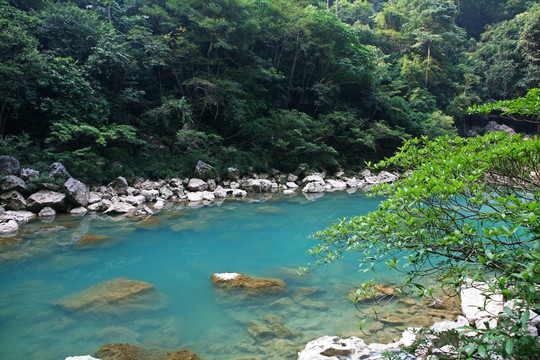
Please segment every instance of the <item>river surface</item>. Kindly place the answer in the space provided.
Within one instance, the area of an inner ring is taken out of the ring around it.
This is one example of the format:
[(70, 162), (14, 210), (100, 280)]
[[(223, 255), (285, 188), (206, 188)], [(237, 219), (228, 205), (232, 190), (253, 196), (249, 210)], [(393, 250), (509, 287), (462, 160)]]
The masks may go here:
[[(315, 244), (308, 236), (342, 218), (375, 210), (380, 201), (361, 194), (329, 193), (313, 202), (301, 196), (290, 197), (275, 195), (255, 201), (227, 201), (222, 204), (193, 208), (178, 204), (145, 221), (121, 217), (89, 216), (82, 217), (62, 216), (49, 223), (36, 221), (24, 226), (24, 235), (18, 238), (2, 240), (3, 249), (0, 255), (0, 359), (13, 360), (31, 359), (58, 360), (67, 356), (93, 354), (103, 344), (121, 342), (139, 345), (156, 352), (189, 349), (206, 359), (296, 359), (296, 353), (309, 341), (323, 335), (362, 336), (357, 324), (363, 316), (347, 300), (349, 290), (374, 277), (373, 273), (359, 274), (354, 256), (299, 277), (295, 270), (312, 260), (306, 251)], [(119, 306), (111, 309), (67, 309), (59, 305), (65, 297), (105, 281), (122, 277), (151, 283), (160, 295), (137, 306)], [(288, 289), (287, 293), (246, 299), (241, 299), (216, 292), (210, 278), (216, 272), (239, 272), (254, 277), (270, 277), (285, 280)], [(389, 341), (398, 338), (402, 328), (378, 324), (371, 332), (371, 340)], [(93, 246), (80, 247), (76, 243), (85, 233), (110, 237)], [(379, 281), (390, 283), (399, 279), (383, 271), (376, 275)], [(281, 332), (268, 332), (276, 322)]]

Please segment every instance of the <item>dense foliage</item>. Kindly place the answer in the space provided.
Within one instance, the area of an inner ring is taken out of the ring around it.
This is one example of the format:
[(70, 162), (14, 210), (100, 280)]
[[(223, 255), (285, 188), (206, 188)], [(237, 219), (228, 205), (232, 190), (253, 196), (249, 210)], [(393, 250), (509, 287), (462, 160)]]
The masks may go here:
[(504, 309), (495, 328), (482, 328), (482, 324), (476, 324), (476, 337), (463, 336), (461, 344), (464, 353), (457, 358), (495, 358), (534, 359), (540, 355), (539, 337), (529, 334), (527, 327), (527, 320), (540, 312), (540, 294), (537, 290), (540, 283), (540, 139), (526, 140), (519, 136), (512, 137), (499, 133), (473, 138), (439, 138), (431, 142), (425, 138), (408, 141), (395, 156), (379, 164), (385, 167), (397, 167), (400, 171), (412, 170), (411, 174), (394, 184), (378, 186), (376, 193), (387, 197), (376, 211), (366, 215), (346, 219), (314, 235), (320, 244), (311, 250), (317, 264), (324, 264), (338, 260), (350, 251), (360, 255), (360, 270), (370, 270), (381, 264), (409, 275), (404, 285), (420, 289), (426, 296), (434, 291), (419, 280), (426, 276), (439, 279), (439, 285), (459, 288), (469, 279), (488, 282), (489, 288), (484, 292), (487, 298), (496, 293), (503, 294), (507, 300), (514, 300), (517, 307)]
[(320, 170), (354, 169), (362, 166), (365, 160), (378, 160), (390, 155), (410, 136), (455, 135), (457, 127), (462, 132), (482, 117), (467, 115), (467, 108), (477, 102), (519, 97), (540, 83), (539, 59), (540, 9), (536, 1), (395, 0), (303, 1), (283, 0), (110, 0), (0, 0), (0, 152), (17, 155), (24, 164), (42, 168), (54, 160), (62, 161), (78, 178), (98, 181), (119, 174), (158, 177), (169, 175), (191, 175), (197, 159), (205, 160), (220, 172), (232, 165), (243, 171), (294, 171), (301, 162)]

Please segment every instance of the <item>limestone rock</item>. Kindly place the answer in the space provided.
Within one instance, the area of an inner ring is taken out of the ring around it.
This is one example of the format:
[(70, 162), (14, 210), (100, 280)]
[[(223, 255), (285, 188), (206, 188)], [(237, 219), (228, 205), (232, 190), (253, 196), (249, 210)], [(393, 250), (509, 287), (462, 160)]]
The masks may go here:
[(151, 355), (149, 351), (141, 347), (133, 345), (126, 343), (118, 343), (114, 344), (105, 344), (94, 354), (102, 360), (151, 360)]
[(232, 193), (232, 196), (235, 198), (245, 198), (243, 197), (247, 196), (247, 192), (244, 190), (238, 189), (234, 189)]
[(151, 202), (155, 201), (158, 197), (159, 195), (159, 191), (155, 189), (149, 189), (151, 190), (144, 189), (142, 190), (141, 191), (141, 195), (144, 196), (147, 202)]
[(80, 181), (73, 178), (70, 178), (64, 183), (63, 188), (65, 193), (67, 197), (70, 202), (77, 206), (88, 206), (88, 198), (89, 192), (85, 184)]
[(216, 198), (220, 198), (220, 199), (228, 197), (227, 196), (227, 190), (220, 186), (217, 186), (213, 193)]
[[(123, 201), (134, 206), (136, 206), (141, 205), (147, 201), (147, 199), (143, 194), (134, 196), (130, 195), (123, 197), (122, 198)], [(143, 190), (146, 191), (148, 190)]]
[(329, 191), (337, 191), (346, 189), (347, 185), (345, 182), (337, 180), (328, 179), (327, 181), (326, 179), (326, 189)]
[(215, 288), (227, 291), (239, 291), (247, 296), (256, 296), (265, 294), (282, 293), (287, 291), (287, 286), (283, 280), (268, 278), (252, 278), (247, 275), (238, 273), (217, 273), (210, 276)]
[(356, 189), (364, 186), (365, 185), (365, 181), (364, 180), (360, 180), (355, 177), (351, 178), (346, 181), (347, 188), (348, 187), (352, 189)]
[(6, 155), (2, 155), (1, 157), (0, 155), (0, 175), (19, 175), (21, 169), (20, 164), (20, 162), (15, 158), (11, 156)]
[(40, 172), (36, 170), (28, 168), (22, 168), (20, 172), (20, 177), (27, 182), (31, 182), (37, 180), (39, 177), (40, 176)]
[(103, 197), (101, 193), (94, 191), (90, 191), (88, 195), (88, 203), (91, 204), (97, 203), (102, 200)]
[(45, 207), (40, 211), (38, 215), (40, 219), (48, 219), (53, 218), (56, 216), (56, 212), (53, 208), (49, 207)]
[(127, 195), (128, 184), (127, 180), (124, 177), (120, 176), (116, 178), (108, 185), (108, 186), (112, 188), (118, 195)]
[(58, 192), (47, 190), (41, 190), (29, 196), (27, 200), (27, 208), (31, 211), (37, 213), (45, 207), (50, 207), (59, 212), (65, 211), (66, 207), (66, 195)]
[(10, 191), (0, 195), (0, 203), (5, 205), (5, 209), (9, 210), (18, 211), (26, 210), (27, 204), (26, 200), (25, 200), (24, 196), (17, 191)]
[(26, 189), (26, 184), (24, 180), (14, 175), (9, 175), (4, 178), (0, 184), (0, 188), (2, 192), (5, 192), (13, 190), (18, 191), (25, 191)]
[(159, 194), (162, 199), (166, 200), (174, 196), (174, 193), (168, 185), (164, 186), (159, 189)]
[(54, 162), (49, 168), (49, 172), (48, 176), (50, 177), (59, 178), (70, 178), (71, 176), (68, 172), (64, 165), (59, 162)]
[(510, 135), (516, 135), (516, 134), (515, 130), (514, 130), (508, 126), (503, 124), (498, 124), (498, 123), (494, 121), (490, 121), (487, 126), (483, 129), (485, 133), (500, 132), (505, 132), (509, 134)]
[[(97, 314), (112, 314), (143, 309), (146, 304), (154, 303), (158, 300), (159, 294), (154, 286), (146, 282), (124, 278), (117, 278), (99, 283), (85, 290), (67, 296), (52, 304), (58, 305), (65, 310), (75, 312)], [(102, 357), (98, 352), (96, 355)]]
[(399, 177), (386, 171), (382, 171), (378, 174), (377, 178), (377, 182), (380, 183), (384, 183), (395, 182), (398, 178)]
[(243, 189), (247, 191), (255, 192), (260, 193), (264, 192), (268, 192), (272, 190), (272, 182), (268, 180), (264, 179), (250, 179), (246, 181), (245, 181), (243, 185)]
[(194, 191), (196, 192), (200, 191), (204, 191), (208, 189), (208, 185), (204, 180), (197, 178), (193, 178), (191, 179), (190, 179), (188, 184), (187, 186), (190, 191)]
[(323, 182), (324, 184), (324, 176), (321, 174), (313, 174), (306, 177), (302, 180), (302, 183), (307, 184), (307, 183), (316, 182)]
[(11, 219), (0, 219), (0, 237), (7, 237), (16, 235), (18, 232), (18, 224), (15, 220)]
[(203, 200), (203, 192), (201, 191), (196, 191), (198, 192), (193, 192), (187, 193), (187, 198), (189, 202), (199, 202)]

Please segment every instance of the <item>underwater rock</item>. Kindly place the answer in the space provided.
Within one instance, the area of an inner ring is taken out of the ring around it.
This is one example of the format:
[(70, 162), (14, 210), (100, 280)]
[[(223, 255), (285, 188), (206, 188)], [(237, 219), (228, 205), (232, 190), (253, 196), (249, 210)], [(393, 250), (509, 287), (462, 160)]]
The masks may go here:
[(57, 305), (66, 310), (87, 313), (115, 314), (124, 312), (146, 310), (151, 310), (160, 307), (163, 303), (163, 297), (154, 286), (146, 282), (124, 278), (118, 278), (99, 283), (87, 289), (67, 296), (52, 304)]
[(265, 340), (271, 338), (275, 336), (274, 332), (270, 327), (259, 321), (255, 320), (252, 320), (248, 322), (247, 326), (247, 330), (248, 332), (254, 339), (259, 340)]
[(89, 355), (85, 355), (83, 356), (74, 356), (66, 357), (65, 360), (102, 360), (93, 357)]
[(88, 248), (97, 246), (101, 245), (105, 242), (110, 240), (115, 239), (115, 238), (111, 236), (107, 236), (96, 234), (86, 234), (74, 244), (78, 248)]
[(165, 360), (201, 360), (201, 358), (195, 353), (189, 350), (180, 350), (182, 351), (178, 351), (171, 353), (167, 353), (167, 354), (164, 359)]
[(227, 292), (232, 291), (238, 291), (247, 296), (256, 296), (266, 294), (287, 292), (287, 286), (283, 280), (270, 278), (252, 278), (244, 274), (236, 273), (216, 273), (211, 276), (212, 282), (216, 288)]
[(151, 359), (150, 352), (144, 348), (126, 343), (117, 343), (113, 344), (105, 344), (94, 354), (102, 360), (147, 360)]

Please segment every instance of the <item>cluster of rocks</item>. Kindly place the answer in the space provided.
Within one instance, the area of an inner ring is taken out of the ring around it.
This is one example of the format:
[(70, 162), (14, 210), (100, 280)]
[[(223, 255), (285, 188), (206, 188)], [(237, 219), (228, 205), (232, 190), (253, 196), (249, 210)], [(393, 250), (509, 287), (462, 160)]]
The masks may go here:
[(395, 181), (399, 176), (384, 171), (376, 176), (366, 169), (357, 177), (347, 177), (342, 173), (338, 173), (334, 179), (326, 178), (325, 174), (311, 174), (300, 179), (296, 174), (278, 174), (272, 177), (266, 174), (256, 175), (250, 178), (241, 178), (238, 169), (228, 168), (228, 179), (224, 181), (202, 177), (212, 169), (210, 165), (199, 161), (195, 173), (201, 176), (189, 179), (174, 178), (165, 180), (154, 181), (138, 178), (131, 184), (123, 177), (118, 177), (106, 186), (95, 186), (91, 187), (72, 177), (61, 163), (55, 162), (49, 167), (48, 177), (55, 179), (55, 183), (37, 182), (41, 175), (38, 171), (21, 167), (18, 160), (10, 156), (0, 156), (0, 176), (4, 176), (0, 183), (0, 236), (12, 236), (17, 234), (19, 226), (37, 217), (43, 220), (52, 219), (59, 213), (69, 213), (75, 215), (84, 215), (88, 212), (97, 212), (138, 216), (151, 215), (156, 211), (163, 209), (168, 201), (182, 201), (195, 206), (213, 203), (220, 203), (228, 199), (243, 199), (250, 193), (261, 193), (281, 191), (285, 194), (294, 194), (299, 191), (306, 195), (321, 194), (328, 191), (365, 189), (375, 184)]
[[(393, 354), (393, 359), (414, 360), (426, 359), (433, 360), (444, 358), (454, 358), (459, 355), (456, 346), (458, 342), (458, 336), (450, 331), (462, 332), (471, 337), (477, 336), (476, 332), (468, 330), (470, 326), (474, 326), (478, 329), (486, 329), (486, 324), (491, 328), (496, 328), (498, 316), (504, 312), (504, 308), (514, 309), (518, 307), (514, 301), (505, 301), (501, 294), (489, 294), (489, 286), (485, 283), (474, 283), (468, 280), (461, 289), (459, 296), (462, 315), (457, 316), (456, 321), (446, 320), (437, 321), (429, 327), (429, 331), (421, 333), (419, 328), (409, 328), (404, 331), (400, 340), (396, 342), (385, 344), (374, 343), (366, 344), (362, 338), (354, 337), (343, 339), (337, 336), (323, 336), (308, 343), (298, 355), (298, 360), (331, 360), (348, 359), (357, 360), (364, 359), (373, 360), (386, 359), (388, 354)], [(530, 315), (527, 325), (529, 331), (532, 336), (538, 336), (540, 328), (540, 315), (530, 311)], [(421, 346), (417, 347), (414, 354), (405, 353), (403, 349), (410, 346), (416, 341), (421, 339)]]

